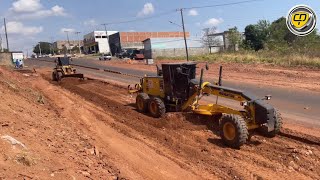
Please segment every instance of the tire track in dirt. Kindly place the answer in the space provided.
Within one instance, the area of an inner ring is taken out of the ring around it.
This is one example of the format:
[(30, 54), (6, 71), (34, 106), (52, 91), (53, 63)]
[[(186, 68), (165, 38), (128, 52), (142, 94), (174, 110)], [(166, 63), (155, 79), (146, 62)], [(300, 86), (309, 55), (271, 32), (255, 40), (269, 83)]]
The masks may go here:
[[(76, 80), (66, 79), (59, 85), (102, 108), (116, 120), (111, 126), (129, 137), (137, 137), (134, 133), (138, 132), (145, 137), (149, 138), (157, 142), (160, 147), (153, 147), (159, 149), (158, 153), (166, 156), (178, 163), (182, 167), (205, 175), (205, 177), (210, 177), (210, 174), (223, 178), (262, 178), (271, 179), (275, 177), (284, 178), (320, 179), (319, 152), (319, 144), (317, 144), (317, 138), (294, 132), (290, 132), (285, 129), (283, 135), (272, 139), (268, 139), (260, 136), (254, 136), (251, 141), (240, 150), (235, 150), (227, 148), (221, 143), (220, 138), (214, 133), (217, 133), (217, 125), (211, 119), (202, 119), (198, 116), (186, 113), (169, 113), (167, 117), (160, 119), (155, 119), (139, 113), (132, 107), (135, 98), (128, 96), (124, 88), (115, 87), (106, 83), (95, 81), (88, 81), (80, 82)], [(313, 151), (313, 155), (304, 155), (307, 150)], [(304, 143), (300, 141), (305, 141), (310, 143)], [(131, 128), (132, 130), (126, 131)]]

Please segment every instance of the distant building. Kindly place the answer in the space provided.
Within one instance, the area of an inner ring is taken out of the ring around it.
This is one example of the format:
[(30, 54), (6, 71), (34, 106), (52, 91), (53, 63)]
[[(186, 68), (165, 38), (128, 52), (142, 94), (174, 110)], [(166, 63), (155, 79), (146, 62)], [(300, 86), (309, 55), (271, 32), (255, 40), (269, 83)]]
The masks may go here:
[[(134, 48), (137, 49), (143, 49), (143, 45), (142, 41), (149, 38), (183, 38), (184, 36), (183, 32), (119, 32), (109, 36), (111, 50), (113, 54), (121, 52), (122, 49)], [(186, 32), (187, 39), (190, 35), (190, 33)]]
[[(171, 57), (180, 56), (184, 56), (186, 55), (184, 38), (180, 37), (181, 38), (150, 38), (146, 39), (143, 41), (144, 47), (144, 54), (146, 59), (150, 59), (155, 58), (158, 56), (166, 56)], [(208, 53), (208, 49), (204, 47), (203, 46), (202, 42), (199, 40), (188, 38), (187, 41), (189, 55), (194, 55)]]
[[(65, 46), (68, 50), (73, 48), (74, 48), (74, 47), (79, 45), (79, 40), (59, 40), (53, 43), (53, 48), (61, 52), (64, 48)], [(80, 47), (84, 46), (83, 45), (83, 41), (81, 39), (80, 41)]]
[(108, 32), (104, 31), (94, 31), (84, 36), (84, 41), (83, 39), (84, 44), (83, 48), (84, 52), (89, 54), (96, 53), (109, 53), (110, 51), (109, 44), (108, 40), (107, 35), (110, 36), (118, 32), (116, 31), (106, 31)]
[[(221, 45), (217, 46), (213, 46), (214, 49), (213, 52), (226, 51), (238, 51), (239, 49), (239, 44), (236, 44), (234, 47), (231, 43), (229, 39), (229, 31), (225, 31), (220, 33), (209, 34), (208, 36), (212, 37), (219, 38), (221, 42), (219, 44)], [(245, 39), (245, 34), (240, 32), (240, 39), (243, 40)], [(213, 47), (209, 47), (210, 49)]]

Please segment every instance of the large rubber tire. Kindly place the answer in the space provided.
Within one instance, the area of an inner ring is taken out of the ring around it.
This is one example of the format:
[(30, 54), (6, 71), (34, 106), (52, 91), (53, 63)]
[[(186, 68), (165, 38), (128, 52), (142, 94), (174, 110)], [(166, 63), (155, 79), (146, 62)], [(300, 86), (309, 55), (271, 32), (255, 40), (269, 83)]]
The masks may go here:
[(56, 73), (58, 72), (54, 71), (52, 73), (52, 81), (57, 81), (57, 74)]
[(248, 129), (246, 123), (242, 117), (237, 115), (229, 114), (223, 114), (220, 123), (220, 135), (224, 143), (225, 144), (230, 147), (235, 148), (239, 148), (244, 144), (247, 142), (249, 135)]
[(275, 109), (274, 114), (275, 123), (274, 130), (270, 132), (267, 132), (266, 128), (259, 128), (259, 130), (260, 134), (266, 137), (272, 138), (276, 136), (276, 135), (281, 132), (280, 131), (282, 127), (283, 120), (280, 113), (277, 109)]
[(150, 98), (148, 95), (149, 94), (143, 93), (139, 93), (136, 98), (136, 106), (138, 111), (143, 113), (147, 112), (148, 108), (148, 105)]
[(148, 108), (150, 113), (152, 117), (158, 118), (164, 116), (166, 111), (164, 102), (159, 98), (157, 97), (153, 97), (150, 101), (148, 105)]
[(60, 82), (62, 80), (62, 76), (63, 76), (62, 72), (59, 72), (59, 70), (56, 74), (57, 76), (56, 77), (58, 82)]

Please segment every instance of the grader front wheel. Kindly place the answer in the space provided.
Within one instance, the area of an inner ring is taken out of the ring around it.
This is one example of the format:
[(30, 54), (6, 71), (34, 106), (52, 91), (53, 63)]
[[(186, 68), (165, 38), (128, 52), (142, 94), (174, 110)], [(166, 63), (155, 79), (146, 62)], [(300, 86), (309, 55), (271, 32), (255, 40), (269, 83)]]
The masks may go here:
[(58, 72), (54, 71), (52, 73), (52, 81), (58, 81), (57, 78), (57, 74), (56, 73)]
[(152, 116), (156, 118), (162, 117), (165, 113), (166, 111), (164, 102), (159, 98), (155, 97), (151, 99), (148, 106), (149, 107), (149, 111)]
[(148, 95), (149, 94), (143, 93), (139, 93), (136, 98), (136, 103), (137, 109), (138, 111), (143, 113), (147, 112), (148, 107), (148, 103), (150, 99)]
[(237, 115), (227, 114), (222, 116), (220, 124), (220, 135), (223, 141), (226, 145), (231, 147), (234, 148), (239, 148), (244, 144), (245, 144), (248, 139), (249, 134), (248, 131), (246, 123), (242, 117)]

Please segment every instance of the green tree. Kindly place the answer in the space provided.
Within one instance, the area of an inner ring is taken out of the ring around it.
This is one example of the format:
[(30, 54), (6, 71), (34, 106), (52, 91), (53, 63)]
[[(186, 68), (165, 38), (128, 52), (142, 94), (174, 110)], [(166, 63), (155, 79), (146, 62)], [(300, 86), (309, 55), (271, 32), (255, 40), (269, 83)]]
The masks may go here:
[(288, 47), (292, 45), (295, 40), (296, 40), (297, 36), (290, 32), (286, 24), (286, 19), (283, 17), (282, 17), (272, 22), (272, 23), (270, 27), (270, 37), (268, 41), (268, 47), (271, 47), (269, 48), (274, 49), (274, 47)]
[(256, 51), (257, 51), (266, 47), (265, 46), (266, 42), (270, 35), (270, 24), (268, 21), (264, 20), (260, 20), (257, 24), (253, 25), (250, 25), (246, 26), (244, 36), (245, 34), (245, 37), (244, 44), (246, 48), (253, 49)]
[[(3, 52), (9, 52), (8, 49), (4, 48), (3, 47)], [(1, 48), (0, 50), (1, 52)]]
[[(39, 43), (34, 47), (33, 52), (37, 54), (40, 54), (40, 49), (41, 47), (41, 53), (44, 54), (51, 54), (52, 52), (52, 44), (48, 42), (41, 42)], [(40, 43), (40, 48), (39, 49), (39, 45)]]
[(306, 36), (301, 37), (295, 35), (289, 31), (286, 24), (286, 20), (283, 16), (273, 22), (270, 26), (270, 35), (267, 42), (268, 46), (269, 49), (287, 52), (309, 53), (307, 54), (313, 53), (320, 54), (318, 53), (317, 53), (320, 47), (320, 37), (317, 33), (317, 30), (315, 30), (310, 34)]
[(238, 27), (233, 27), (235, 28), (230, 28), (228, 31), (228, 37), (227, 37), (229, 41), (233, 48), (233, 51), (236, 51), (237, 49), (237, 44), (238, 46), (241, 41), (241, 35), (237, 28)]
[(79, 47), (77, 46), (75, 46), (70, 50), (74, 53), (79, 53)]

